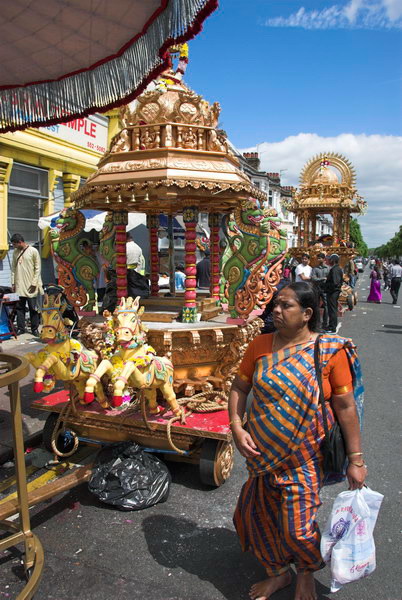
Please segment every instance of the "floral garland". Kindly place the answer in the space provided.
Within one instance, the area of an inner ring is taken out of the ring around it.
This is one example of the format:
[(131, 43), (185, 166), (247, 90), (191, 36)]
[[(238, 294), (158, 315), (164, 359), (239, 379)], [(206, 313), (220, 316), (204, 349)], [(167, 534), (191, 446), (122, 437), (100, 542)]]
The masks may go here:
[[(181, 83), (186, 71), (189, 59), (189, 53), (188, 44), (184, 43), (177, 46), (172, 46), (169, 50), (169, 70), (162, 74), (157, 81), (157, 89), (163, 91), (167, 91), (168, 86)], [(176, 54), (179, 53), (179, 60), (177, 68), (174, 72), (173, 70), (172, 55)]]

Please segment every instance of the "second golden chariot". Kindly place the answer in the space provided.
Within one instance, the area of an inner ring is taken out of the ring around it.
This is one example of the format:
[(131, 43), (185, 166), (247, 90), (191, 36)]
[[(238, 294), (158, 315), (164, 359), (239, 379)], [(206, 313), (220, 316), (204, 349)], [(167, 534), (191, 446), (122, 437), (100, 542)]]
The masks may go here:
[[(356, 256), (356, 251), (350, 237), (350, 225), (352, 214), (364, 214), (368, 204), (358, 193), (356, 187), (356, 176), (354, 168), (348, 159), (340, 154), (327, 152), (317, 155), (307, 162), (300, 175), (299, 189), (295, 192), (291, 200), (283, 204), (284, 208), (294, 213), (297, 220), (297, 245), (289, 250), (290, 255), (300, 260), (303, 253), (309, 254), (312, 267), (316, 265), (316, 255), (323, 252), (328, 256), (332, 254), (338, 254), (340, 266), (343, 267)], [(357, 300), (356, 294), (345, 279), (339, 300), (341, 310), (347, 306), (352, 309)], [(332, 222), (332, 235), (317, 235), (318, 217), (328, 217)]]

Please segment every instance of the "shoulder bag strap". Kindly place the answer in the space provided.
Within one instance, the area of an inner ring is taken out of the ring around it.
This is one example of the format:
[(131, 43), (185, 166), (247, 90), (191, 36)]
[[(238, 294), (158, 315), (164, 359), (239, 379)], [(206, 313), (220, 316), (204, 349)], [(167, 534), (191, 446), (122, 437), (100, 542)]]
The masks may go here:
[(21, 259), (23, 255), (29, 247), (29, 245), (27, 245), (23, 250), (18, 257), (16, 261), (16, 266), (18, 266)]
[(319, 388), (319, 401), (321, 405), (322, 409), (323, 421), (323, 425), (326, 439), (330, 438), (329, 437), (329, 430), (328, 426), (327, 413), (322, 382), (322, 373), (320, 357), (320, 340), (321, 336), (319, 334), (315, 340), (314, 351), (314, 360), (316, 375), (317, 380)]

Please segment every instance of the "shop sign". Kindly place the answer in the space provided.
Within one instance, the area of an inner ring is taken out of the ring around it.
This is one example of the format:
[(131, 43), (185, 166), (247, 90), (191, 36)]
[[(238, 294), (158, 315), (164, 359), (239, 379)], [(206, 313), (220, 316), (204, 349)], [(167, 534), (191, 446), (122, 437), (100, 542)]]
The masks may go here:
[(47, 127), (40, 127), (39, 130), (45, 133), (87, 149), (104, 154), (106, 151), (108, 131), (108, 118), (100, 115), (91, 115), (93, 116), (78, 118), (68, 122)]

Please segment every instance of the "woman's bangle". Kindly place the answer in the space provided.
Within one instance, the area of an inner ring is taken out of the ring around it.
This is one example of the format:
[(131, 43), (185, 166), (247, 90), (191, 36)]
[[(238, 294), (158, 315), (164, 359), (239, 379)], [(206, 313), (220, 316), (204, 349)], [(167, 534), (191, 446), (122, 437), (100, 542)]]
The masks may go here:
[(360, 463), (356, 463), (356, 462), (349, 461), (349, 464), (351, 464), (358, 467), (366, 467), (366, 464), (364, 462)]
[(363, 452), (350, 452), (352, 453), (348, 453), (347, 456), (363, 456)]
[(229, 420), (229, 425), (231, 425), (235, 423), (239, 423), (242, 424), (243, 420), (239, 418), (235, 418), (230, 421)]

